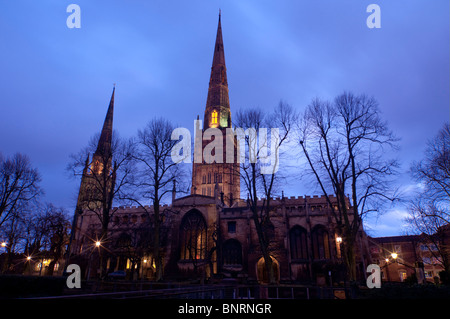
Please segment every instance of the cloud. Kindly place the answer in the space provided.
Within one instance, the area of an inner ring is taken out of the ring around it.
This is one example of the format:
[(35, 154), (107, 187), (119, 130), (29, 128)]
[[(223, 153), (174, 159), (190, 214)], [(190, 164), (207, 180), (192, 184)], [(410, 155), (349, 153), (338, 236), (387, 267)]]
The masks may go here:
[(409, 215), (406, 208), (396, 208), (391, 210), (390, 210), (380, 216), (370, 217), (364, 220), (364, 227), (367, 233), (371, 236), (381, 237), (388, 236), (395, 236), (402, 235), (402, 231), (406, 228), (405, 218)]

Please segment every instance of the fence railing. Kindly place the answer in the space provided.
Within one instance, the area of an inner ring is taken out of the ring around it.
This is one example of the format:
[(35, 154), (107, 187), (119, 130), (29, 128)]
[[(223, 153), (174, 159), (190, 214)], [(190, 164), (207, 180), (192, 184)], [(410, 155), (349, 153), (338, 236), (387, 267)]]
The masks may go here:
[(38, 299), (344, 299), (352, 294), (350, 287), (328, 287), (293, 285), (282, 285), (278, 286), (258, 285), (190, 285), (187, 286), (172, 288), (136, 290), (130, 291), (98, 292), (94, 293), (72, 294), (59, 296), (41, 297)]

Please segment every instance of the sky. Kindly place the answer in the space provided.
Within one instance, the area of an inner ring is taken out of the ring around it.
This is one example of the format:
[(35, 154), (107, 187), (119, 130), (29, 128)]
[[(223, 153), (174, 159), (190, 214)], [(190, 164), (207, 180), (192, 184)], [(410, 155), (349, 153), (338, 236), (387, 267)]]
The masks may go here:
[[(116, 83), (114, 127), (122, 137), (131, 137), (153, 117), (165, 117), (178, 126), (193, 129), (193, 120), (204, 113), (218, 19), (219, 7), (222, 13), (222, 25), (231, 109), (232, 113), (241, 108), (258, 107), (269, 112), (283, 99), (301, 112), (316, 97), (330, 100), (345, 90), (367, 94), (376, 98), (380, 106), (381, 116), (400, 139), (397, 156), (401, 164), (398, 186), (411, 196), (418, 187), (407, 172), (412, 162), (421, 159), (426, 144), (449, 119), (450, 81), (449, 0), (443, 0), (302, 0), (191, 0), (175, 1), (73, 0), (9, 1), (1, 0), (0, 5), (0, 151), (5, 157), (20, 152), (29, 156), (42, 175), (42, 186), (46, 194), (44, 200), (73, 212), (79, 184), (65, 169), (72, 153), (77, 153), (102, 126), (114, 83)], [(401, 205), (387, 209), (384, 215), (364, 221), (366, 230), (371, 236), (390, 236), (402, 234), (406, 208)], [(299, 179), (290, 183), (284, 191), (287, 196), (320, 194), (318, 190)], [(366, 21), (370, 14), (366, 10), (371, 3), (379, 4), (381, 28), (368, 28)], [(80, 7), (81, 28), (68, 28), (66, 21), (70, 14), (66, 8), (73, 3)]]

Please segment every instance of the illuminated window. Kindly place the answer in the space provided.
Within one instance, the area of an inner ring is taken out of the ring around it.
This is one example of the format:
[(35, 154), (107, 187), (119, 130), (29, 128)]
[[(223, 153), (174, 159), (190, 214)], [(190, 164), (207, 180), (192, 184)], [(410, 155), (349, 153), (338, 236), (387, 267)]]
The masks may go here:
[(205, 259), (206, 255), (206, 223), (203, 217), (199, 211), (193, 210), (185, 215), (182, 220), (180, 228), (181, 260), (196, 260)]
[(103, 163), (101, 163), (101, 162), (97, 160), (91, 164), (91, 168), (90, 169), (91, 173), (93, 173), (99, 175), (102, 173), (103, 169)]
[(217, 124), (218, 122), (218, 113), (215, 109), (212, 113), (212, 118), (211, 123), (213, 124)]
[(406, 279), (407, 279), (407, 272), (405, 271), (399, 271), (400, 279), (402, 282)]
[(325, 227), (318, 225), (313, 229), (311, 236), (312, 238), (312, 246), (313, 258), (317, 260), (324, 259), (329, 259), (330, 257), (330, 249), (329, 244), (328, 233), (325, 228)]

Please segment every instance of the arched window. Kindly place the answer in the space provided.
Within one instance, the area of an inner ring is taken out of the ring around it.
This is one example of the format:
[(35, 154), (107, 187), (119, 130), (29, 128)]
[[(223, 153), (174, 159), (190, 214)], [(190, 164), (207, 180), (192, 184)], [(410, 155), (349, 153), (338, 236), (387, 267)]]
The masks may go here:
[(307, 246), (307, 239), (306, 234), (307, 234), (306, 230), (302, 227), (298, 226), (294, 226), (290, 231), (289, 233), (290, 245), (291, 259), (293, 260), (306, 259), (308, 258)]
[(223, 245), (222, 252), (223, 264), (226, 265), (242, 265), (242, 249), (241, 245), (239, 241), (235, 239), (228, 239)]
[(311, 235), (312, 239), (313, 257), (315, 259), (329, 259), (330, 257), (329, 236), (327, 231), (324, 226), (318, 225), (313, 230)]
[(211, 123), (213, 124), (217, 124), (218, 122), (218, 112), (215, 110), (214, 109), (211, 115)]
[(206, 223), (202, 215), (199, 211), (195, 210), (190, 210), (183, 218), (181, 222), (180, 229), (180, 234), (181, 254), (180, 258), (183, 260), (198, 260), (205, 259), (206, 255), (207, 240)]

